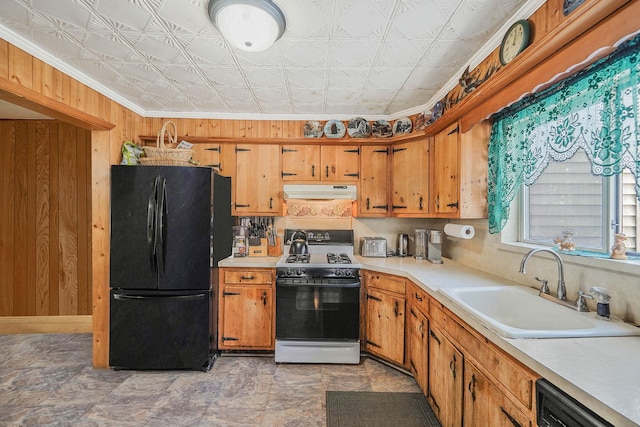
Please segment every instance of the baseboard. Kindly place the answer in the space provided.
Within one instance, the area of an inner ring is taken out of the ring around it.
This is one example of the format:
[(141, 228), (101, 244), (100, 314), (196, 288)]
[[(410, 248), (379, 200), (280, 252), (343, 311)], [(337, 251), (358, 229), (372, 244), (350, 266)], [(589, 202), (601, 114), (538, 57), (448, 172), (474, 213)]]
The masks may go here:
[(73, 316), (14, 316), (0, 317), (0, 334), (29, 334), (52, 333), (92, 333), (92, 315), (75, 315)]

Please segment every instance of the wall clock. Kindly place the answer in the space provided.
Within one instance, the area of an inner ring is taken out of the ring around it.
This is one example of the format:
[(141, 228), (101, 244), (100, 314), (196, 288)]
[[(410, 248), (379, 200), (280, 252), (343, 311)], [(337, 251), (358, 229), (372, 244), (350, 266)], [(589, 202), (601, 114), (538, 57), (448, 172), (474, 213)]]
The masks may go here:
[(507, 31), (504, 36), (499, 51), (500, 61), (503, 66), (510, 62), (529, 45), (530, 39), (530, 24), (528, 20), (519, 20), (512, 25)]

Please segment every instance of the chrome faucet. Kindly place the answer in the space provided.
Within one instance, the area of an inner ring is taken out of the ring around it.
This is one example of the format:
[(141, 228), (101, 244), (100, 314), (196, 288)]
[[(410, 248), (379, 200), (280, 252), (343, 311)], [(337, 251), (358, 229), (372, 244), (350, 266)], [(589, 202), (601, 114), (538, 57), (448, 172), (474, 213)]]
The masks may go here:
[(551, 254), (556, 258), (558, 266), (558, 275), (557, 298), (564, 301), (567, 301), (566, 295), (566, 291), (564, 279), (564, 268), (563, 261), (557, 253), (551, 249), (547, 248), (536, 248), (527, 253), (524, 257), (521, 263), (519, 271), (521, 273), (526, 273), (525, 268), (527, 261), (530, 257), (536, 253), (541, 252), (547, 252)]

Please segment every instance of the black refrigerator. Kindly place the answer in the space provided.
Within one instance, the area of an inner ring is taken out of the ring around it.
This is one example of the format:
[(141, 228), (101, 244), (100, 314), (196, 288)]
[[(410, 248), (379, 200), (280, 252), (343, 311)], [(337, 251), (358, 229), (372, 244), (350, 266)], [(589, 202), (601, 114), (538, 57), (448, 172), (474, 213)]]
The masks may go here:
[(213, 268), (218, 261), (230, 255), (232, 246), (231, 187), (230, 178), (217, 175), (209, 168), (199, 167), (147, 166), (118, 166), (111, 168), (110, 314), (109, 365), (116, 369), (180, 369), (209, 370), (217, 354), (217, 307), (213, 287)]

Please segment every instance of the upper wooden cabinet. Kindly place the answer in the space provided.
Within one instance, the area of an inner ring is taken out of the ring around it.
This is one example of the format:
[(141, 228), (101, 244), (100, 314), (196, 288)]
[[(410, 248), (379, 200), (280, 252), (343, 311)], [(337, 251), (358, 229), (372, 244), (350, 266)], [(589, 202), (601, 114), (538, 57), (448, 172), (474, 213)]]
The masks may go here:
[(194, 151), (193, 158), (196, 161), (202, 166), (212, 167), (221, 175), (234, 178), (236, 165), (235, 145), (231, 144), (211, 143), (198, 143), (193, 145), (192, 150)]
[(292, 180), (296, 180), (313, 181), (320, 180), (320, 171), (321, 167), (320, 156), (320, 145), (283, 145), (281, 150), (282, 152), (282, 179), (287, 181)]
[(389, 206), (390, 150), (390, 146), (368, 145), (361, 146), (360, 181), (358, 211), (358, 215), (364, 217), (387, 217), (390, 212)]
[(425, 136), (424, 138), (412, 141), (394, 145), (392, 149), (393, 162), (392, 171), (393, 192), (392, 197), (392, 215), (400, 217), (428, 217), (429, 211), (429, 138)]
[(487, 191), (488, 145), (491, 128), (490, 122), (486, 121), (476, 125), (466, 133), (460, 133), (460, 127), (458, 123), (454, 123), (435, 135), (432, 142), (433, 146), (431, 152), (431, 191), (432, 197), (429, 203), (432, 217), (463, 218), (487, 218)]
[(360, 148), (356, 145), (310, 145), (302, 144), (290, 145), (282, 145), (282, 179), (288, 181), (344, 181), (351, 182), (358, 181), (359, 171)]
[(282, 182), (280, 178), (280, 146), (276, 144), (237, 144), (235, 148), (236, 154), (236, 172), (234, 206), (234, 215), (277, 215), (282, 213)]

